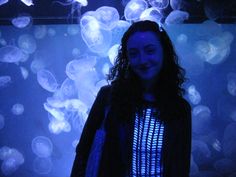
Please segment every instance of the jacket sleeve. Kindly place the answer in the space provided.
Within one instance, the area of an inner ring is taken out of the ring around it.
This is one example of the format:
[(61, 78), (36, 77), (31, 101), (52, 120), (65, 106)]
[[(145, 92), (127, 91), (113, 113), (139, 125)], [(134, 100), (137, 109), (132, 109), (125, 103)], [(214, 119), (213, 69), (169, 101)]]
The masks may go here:
[(98, 129), (103, 119), (104, 115), (105, 106), (107, 98), (106, 97), (108, 96), (107, 93), (108, 86), (104, 86), (106, 87), (102, 87), (98, 93), (96, 98), (92, 106), (86, 122), (82, 132), (81, 137), (76, 149), (76, 154), (73, 165), (71, 173), (71, 177), (84, 177), (85, 175), (86, 165), (91, 146), (97, 129)]

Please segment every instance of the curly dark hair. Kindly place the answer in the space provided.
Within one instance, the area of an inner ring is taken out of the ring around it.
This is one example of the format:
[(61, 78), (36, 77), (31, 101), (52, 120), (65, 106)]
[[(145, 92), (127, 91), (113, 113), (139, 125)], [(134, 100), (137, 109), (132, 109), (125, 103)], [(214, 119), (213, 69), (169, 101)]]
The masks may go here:
[(142, 92), (139, 78), (137, 76), (131, 69), (129, 66), (129, 61), (127, 55), (127, 42), (130, 36), (136, 32), (140, 32), (151, 31), (155, 33), (160, 40), (163, 47), (163, 64), (161, 70), (159, 74), (158, 80), (155, 86), (155, 95), (160, 106), (161, 105), (168, 105), (170, 101), (176, 100), (177, 97), (182, 97), (185, 91), (182, 85), (186, 79), (185, 76), (185, 70), (179, 65), (178, 61), (178, 57), (173, 46), (171, 41), (165, 30), (160, 27), (156, 22), (146, 20), (144, 21), (139, 21), (132, 24), (129, 28), (124, 34), (122, 38), (121, 43), (115, 63), (113, 67), (111, 68), (107, 78), (108, 81), (111, 81), (112, 89), (112, 103), (115, 107), (119, 108), (121, 112), (126, 112), (134, 105), (138, 105), (142, 99)]

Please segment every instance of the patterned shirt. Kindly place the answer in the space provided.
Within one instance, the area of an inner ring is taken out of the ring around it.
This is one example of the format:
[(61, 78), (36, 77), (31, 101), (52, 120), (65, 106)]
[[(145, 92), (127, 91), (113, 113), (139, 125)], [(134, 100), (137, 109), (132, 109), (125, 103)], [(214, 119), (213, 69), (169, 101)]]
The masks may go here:
[(134, 126), (134, 133), (132, 150), (133, 152), (131, 169), (130, 173), (130, 177), (161, 177), (162, 175), (161, 153), (163, 141), (164, 126), (163, 122), (159, 118), (159, 113), (157, 109), (148, 107), (143, 109), (140, 113), (136, 113), (135, 117)]

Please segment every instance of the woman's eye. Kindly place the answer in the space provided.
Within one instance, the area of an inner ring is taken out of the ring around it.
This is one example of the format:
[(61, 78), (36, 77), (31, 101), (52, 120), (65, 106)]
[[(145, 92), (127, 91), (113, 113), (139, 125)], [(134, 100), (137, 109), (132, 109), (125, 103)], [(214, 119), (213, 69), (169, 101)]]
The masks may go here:
[(156, 50), (154, 49), (148, 49), (145, 51), (149, 54), (151, 54), (155, 53)]

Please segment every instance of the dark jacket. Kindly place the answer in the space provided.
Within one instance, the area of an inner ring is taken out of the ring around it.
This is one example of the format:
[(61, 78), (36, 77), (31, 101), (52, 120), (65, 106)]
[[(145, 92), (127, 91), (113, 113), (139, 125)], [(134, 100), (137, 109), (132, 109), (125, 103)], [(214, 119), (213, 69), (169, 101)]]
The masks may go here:
[[(181, 115), (181, 118), (172, 119), (165, 122), (164, 139), (162, 156), (164, 170), (163, 168), (164, 177), (188, 177), (190, 168), (191, 140), (191, 109), (188, 103), (183, 98), (177, 101), (176, 111), (182, 113), (177, 115)], [(119, 121), (114, 110), (110, 109), (107, 118), (105, 126), (107, 134), (102, 155), (99, 173), (99, 177), (126, 177), (131, 163), (133, 128), (133, 119), (126, 123)], [(109, 85), (101, 88), (91, 109), (76, 150), (76, 155), (71, 173), (71, 177), (84, 177), (85, 175), (86, 164), (90, 149), (96, 130), (99, 128), (104, 117), (104, 113), (108, 106), (108, 100), (111, 88)]]

